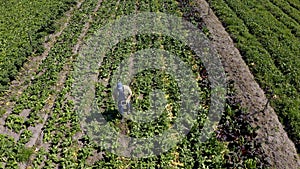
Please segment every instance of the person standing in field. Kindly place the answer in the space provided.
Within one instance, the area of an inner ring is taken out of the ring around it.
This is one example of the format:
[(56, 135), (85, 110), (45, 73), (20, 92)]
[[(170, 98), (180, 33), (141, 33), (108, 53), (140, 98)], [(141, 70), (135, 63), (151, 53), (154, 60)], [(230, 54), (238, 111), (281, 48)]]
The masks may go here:
[(129, 115), (131, 108), (130, 101), (132, 94), (132, 92), (129, 86), (125, 85), (124, 85), (120, 82), (118, 82), (116, 87), (113, 93), (113, 97), (114, 101), (116, 101), (118, 105), (118, 109), (122, 116), (124, 114), (125, 109)]

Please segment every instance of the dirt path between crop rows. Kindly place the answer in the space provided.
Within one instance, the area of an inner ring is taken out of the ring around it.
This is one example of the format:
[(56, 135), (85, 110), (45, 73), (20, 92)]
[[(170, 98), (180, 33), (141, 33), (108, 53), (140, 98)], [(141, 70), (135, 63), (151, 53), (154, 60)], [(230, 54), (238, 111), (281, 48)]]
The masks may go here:
[(225, 30), (221, 23), (209, 7), (208, 3), (204, 0), (194, 0), (199, 11), (203, 17), (203, 20), (208, 29), (211, 34), (212, 41), (212, 45), (218, 52), (221, 56), (221, 59), (225, 69), (229, 76), (228, 79), (233, 80), (235, 88), (237, 91), (237, 98), (242, 100), (242, 107), (249, 109), (249, 114), (255, 113), (250, 118), (252, 122), (253, 126), (259, 126), (260, 128), (257, 132), (257, 139), (262, 140), (262, 147), (264, 152), (269, 159), (267, 160), (270, 164), (272, 168), (279, 168), (300, 169), (300, 160), (293, 142), (288, 137), (273, 108), (268, 105), (264, 112), (261, 112), (266, 105), (267, 99), (263, 91), (255, 80), (248, 67), (242, 58), (237, 48), (235, 48), (233, 41)]

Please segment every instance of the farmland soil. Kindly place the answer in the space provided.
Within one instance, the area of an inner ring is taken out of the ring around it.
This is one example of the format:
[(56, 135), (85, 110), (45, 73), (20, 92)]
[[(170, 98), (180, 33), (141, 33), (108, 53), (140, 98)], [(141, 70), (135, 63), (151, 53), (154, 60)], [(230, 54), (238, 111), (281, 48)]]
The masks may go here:
[(222, 24), (210, 8), (208, 3), (204, 0), (194, 0), (195, 6), (200, 13), (205, 24), (211, 34), (212, 46), (219, 52), (225, 70), (228, 75), (228, 80), (233, 80), (234, 82), (235, 89), (237, 93), (236, 98), (242, 101), (241, 106), (248, 109), (249, 119), (254, 127), (258, 126), (257, 134), (257, 138), (262, 144), (263, 151), (268, 159), (266, 159), (271, 167), (272, 168), (281, 168), (300, 169), (300, 160), (293, 142), (288, 137), (273, 108), (269, 105), (265, 108), (267, 101), (266, 95), (257, 83), (254, 78), (239, 52), (237, 48), (235, 48), (233, 41), (228, 34)]

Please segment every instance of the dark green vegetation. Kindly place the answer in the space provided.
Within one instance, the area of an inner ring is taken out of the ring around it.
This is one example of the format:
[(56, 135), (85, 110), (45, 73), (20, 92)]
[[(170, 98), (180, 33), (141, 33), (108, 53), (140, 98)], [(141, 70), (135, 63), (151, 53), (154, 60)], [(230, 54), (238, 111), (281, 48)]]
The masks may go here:
[[(8, 161), (7, 166), (6, 164), (5, 168), (14, 168), (18, 167), (18, 162), (26, 162), (32, 154), (35, 151), (31, 148), (25, 148), (24, 143), (28, 142), (29, 141), (24, 138), (21, 139), (17, 142), (15, 142), (13, 138), (10, 138), (6, 136), (2, 135), (0, 135), (0, 156), (3, 162), (4, 161)], [(4, 167), (1, 162), (0, 164), (0, 168), (2, 168)]]
[(265, 1), (259, 0), (246, 1), (240, 0), (208, 0), (211, 6), (230, 34), (252, 72), (257, 80), (263, 88), (270, 88), (276, 96), (270, 103), (274, 108), (290, 137), (295, 142), (298, 152), (300, 149), (300, 90), (300, 47), (299, 31), (300, 26), (299, 19), (299, 1), (295, 1), (269, 0)]
[(46, 35), (53, 33), (57, 29), (55, 25), (55, 20), (59, 19), (69, 8), (70, 6), (75, 4), (75, 0), (34, 1), (26, 0), (14, 0), (10, 1), (1, 1), (0, 4), (0, 96), (7, 88), (8, 90), (9, 82), (13, 80), (22, 66), (29, 56), (36, 56), (42, 53), (44, 51), (42, 44)]
[[(125, 131), (128, 135), (136, 137), (150, 136), (167, 130), (179, 113), (178, 108), (179, 93), (174, 78), (163, 71), (157, 70), (142, 71), (133, 78), (130, 85), (134, 93), (132, 101), (135, 108), (142, 110), (149, 109), (150, 104), (147, 99), (153, 86), (166, 92), (169, 96), (167, 100), (168, 107), (164, 110), (159, 120), (149, 123), (139, 124), (129, 120), (122, 124), (120, 115), (117, 111), (111, 97), (111, 86), (107, 85), (106, 81), (111, 81), (112, 74), (120, 62), (131, 54), (143, 49), (152, 48), (164, 49), (178, 56), (187, 63), (193, 72), (201, 94), (202, 104), (203, 109), (197, 113), (197, 122), (193, 127), (190, 133), (172, 149), (158, 156), (141, 159), (133, 159), (120, 157), (107, 151), (86, 135), (80, 136), (82, 130), (77, 112), (74, 109), (74, 102), (70, 96), (74, 79), (72, 75), (72, 66), (77, 55), (72, 52), (72, 48), (75, 46), (85, 24), (89, 19), (89, 14), (94, 17), (85, 39), (89, 38), (97, 30), (109, 22), (123, 15), (146, 11), (158, 12), (158, 11), (184, 17), (205, 31), (205, 26), (189, 4), (181, 4), (174, 0), (128, 1), (103, 0), (97, 12), (92, 13), (98, 1), (94, 0), (83, 1), (83, 3), (79, 10), (74, 11), (69, 24), (58, 39), (41, 65), (30, 85), (25, 89), (20, 97), (13, 99), (16, 103), (12, 111), (5, 120), (5, 126), (13, 132), (20, 134), (20, 138), (17, 142), (11, 137), (0, 134), (1, 145), (0, 168), (17, 168), (18, 162), (25, 161), (34, 168), (113, 168), (193, 168), (262, 168), (265, 164), (259, 148), (261, 146), (254, 139), (255, 135), (246, 118), (246, 111), (240, 108), (238, 102), (232, 99), (234, 92), (229, 84), (225, 110), (219, 125), (208, 141), (202, 143), (198, 140), (209, 109), (210, 89), (206, 71), (198, 57), (184, 44), (170, 37), (155, 34), (139, 35), (122, 40), (112, 49), (108, 51), (99, 68), (98, 82), (96, 86), (97, 105), (102, 108), (101, 112), (115, 128)], [(45, 114), (49, 116), (43, 128), (43, 137), (40, 144), (35, 145), (31, 148), (25, 148), (25, 144), (29, 141), (33, 133), (28, 129), (42, 122)], [(65, 65), (70, 65), (71, 70), (63, 84), (62, 91), (54, 88), (58, 82)], [(52, 95), (56, 96), (53, 108), (44, 112), (43, 109), (53, 101), (48, 99)], [(30, 110), (29, 115), (25, 117), (21, 115), (24, 110)], [(143, 94), (143, 99), (138, 97)]]

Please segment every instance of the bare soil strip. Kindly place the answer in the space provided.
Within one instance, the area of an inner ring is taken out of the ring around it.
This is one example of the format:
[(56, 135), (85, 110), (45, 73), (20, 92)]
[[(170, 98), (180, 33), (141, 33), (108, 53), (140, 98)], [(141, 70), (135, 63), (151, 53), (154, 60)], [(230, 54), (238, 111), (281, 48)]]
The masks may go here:
[(237, 92), (237, 99), (242, 100), (242, 107), (247, 108), (250, 115), (253, 114), (250, 118), (254, 127), (259, 126), (260, 127), (257, 132), (257, 139), (261, 140), (264, 153), (265, 153), (272, 168), (285, 168), (296, 169), (300, 168), (300, 160), (297, 154), (294, 143), (289, 139), (273, 108), (268, 105), (263, 113), (262, 111), (267, 103), (267, 99), (263, 91), (257, 83), (254, 78), (239, 52), (237, 48), (235, 48), (233, 41), (225, 30), (221, 23), (209, 7), (208, 3), (204, 0), (195, 0), (200, 13), (202, 14), (204, 22), (212, 35), (211, 34), (212, 41), (212, 45), (219, 53), (225, 69), (229, 76), (228, 78), (234, 81), (235, 88)]

